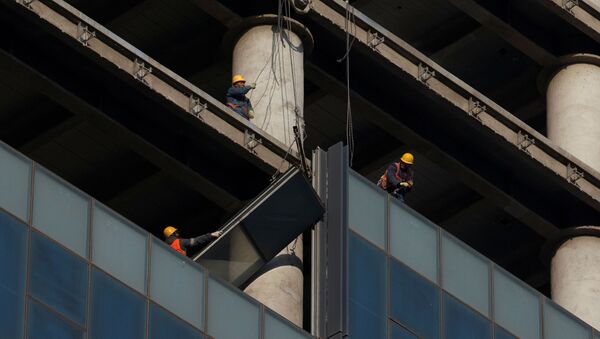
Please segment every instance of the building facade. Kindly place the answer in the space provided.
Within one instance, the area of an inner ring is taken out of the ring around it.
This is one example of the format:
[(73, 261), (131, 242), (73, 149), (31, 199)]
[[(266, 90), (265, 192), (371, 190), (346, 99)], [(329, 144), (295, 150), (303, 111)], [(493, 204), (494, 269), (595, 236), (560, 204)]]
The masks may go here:
[[(600, 270), (600, 109), (600, 15), (595, 1), (371, 0), (252, 1), (154, 0), (0, 0), (0, 251), (5, 259), (0, 266), (0, 338), (442, 338), (600, 339)], [(415, 188), (401, 204), (373, 185), (388, 166), (407, 150), (415, 155)], [(224, 229), (224, 238), (188, 259), (172, 251), (160, 238), (165, 225), (176, 225), (186, 238)], [(224, 104), (224, 94), (238, 72), (257, 85), (248, 95), (257, 113), (254, 119), (243, 118)], [(285, 190), (276, 184), (294, 172), (306, 191), (287, 192), (264, 206), (264, 196)], [(322, 220), (313, 226), (312, 213), (324, 209)], [(261, 207), (261, 221), (250, 215)]]

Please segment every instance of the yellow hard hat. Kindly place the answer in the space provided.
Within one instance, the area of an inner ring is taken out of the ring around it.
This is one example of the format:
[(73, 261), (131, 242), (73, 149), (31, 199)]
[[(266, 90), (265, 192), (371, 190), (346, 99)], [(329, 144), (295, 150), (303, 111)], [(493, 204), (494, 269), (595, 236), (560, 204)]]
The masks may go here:
[(173, 234), (173, 233), (177, 232), (177, 229), (175, 227), (171, 226), (168, 226), (164, 228), (163, 233), (165, 238), (167, 238)]
[(246, 81), (242, 75), (238, 74), (236, 75), (234, 75), (232, 79), (232, 85), (233, 85), (238, 82), (246, 82)]
[(414, 162), (414, 156), (410, 153), (404, 153), (400, 159), (403, 163), (412, 165)]

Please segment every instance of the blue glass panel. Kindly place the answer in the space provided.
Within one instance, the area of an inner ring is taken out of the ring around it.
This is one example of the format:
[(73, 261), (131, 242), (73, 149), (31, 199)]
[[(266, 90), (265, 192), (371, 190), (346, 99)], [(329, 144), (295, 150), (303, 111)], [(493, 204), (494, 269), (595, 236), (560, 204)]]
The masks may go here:
[(145, 233), (133, 225), (116, 216), (105, 208), (96, 204), (94, 209), (93, 222), (92, 260), (100, 267), (109, 273), (137, 290), (141, 293), (145, 293), (146, 272), (147, 262), (147, 242), (148, 238), (147, 233)]
[(30, 185), (31, 161), (25, 159), (17, 155), (0, 144), (0, 206), (23, 220), (27, 220)]
[(445, 339), (492, 339), (492, 330), (491, 323), (485, 318), (461, 303), (452, 297), (445, 293), (444, 294), (444, 325)]
[(192, 326), (177, 318), (172, 314), (154, 304), (151, 304), (150, 313), (150, 333), (149, 335), (150, 339), (161, 339), (165, 338), (174, 339), (188, 339), (203, 338), (203, 335), (196, 329)]
[(83, 324), (85, 319), (86, 299), (88, 280), (88, 264), (82, 259), (70, 253), (55, 243), (34, 231), (32, 235), (31, 258), (30, 293), (43, 302), (59, 311), (77, 323)]
[(437, 241), (438, 228), (410, 212), (404, 204), (393, 201), (390, 205), (390, 253), (407, 265), (434, 282), (438, 282), (438, 250)]
[(385, 207), (387, 199), (386, 193), (374, 185), (366, 182), (360, 178), (359, 174), (351, 172), (348, 178), (349, 191), (348, 196), (348, 211), (349, 217), (348, 221), (351, 228), (364, 237), (382, 248), (385, 248)]
[(524, 286), (508, 274), (497, 268), (494, 271), (494, 299), (495, 319), (497, 323), (514, 333), (523, 339), (540, 339), (540, 304), (539, 297), (537, 293)]
[(223, 339), (236, 339), (240, 338), (249, 339), (259, 339), (259, 306), (244, 294), (225, 285), (211, 277), (208, 284), (208, 334), (216, 338)]
[(572, 339), (589, 339), (591, 336), (591, 329), (578, 320), (561, 308), (549, 300), (545, 300), (544, 305), (544, 337), (547, 339), (563, 339), (567, 338)]
[(390, 339), (418, 339), (418, 337), (414, 335), (406, 329), (397, 324), (392, 321), (390, 321)]
[(99, 270), (94, 269), (92, 275), (92, 292), (91, 325), (90, 323), (91, 338), (102, 339), (102, 338), (121, 339), (134, 339), (138, 338), (142, 339), (145, 337), (146, 303), (146, 299), (132, 290), (126, 287)]
[(152, 299), (186, 321), (199, 328), (202, 328), (204, 323), (204, 312), (203, 308), (204, 300), (204, 274), (200, 266), (175, 251), (171, 248), (156, 240), (152, 244), (151, 272), (150, 293)]
[(35, 173), (35, 182), (33, 216), (33, 224), (35, 227), (83, 257), (87, 257), (87, 243), (89, 199), (57, 179), (52, 175), (41, 169), (37, 169)]
[(351, 338), (386, 338), (386, 284), (387, 278), (386, 271), (386, 257), (384, 253), (360, 238), (351, 232), (349, 236), (349, 290), (350, 294), (349, 317), (349, 330)]
[(495, 328), (495, 339), (520, 339), (515, 336), (514, 336), (507, 331), (496, 325)]
[(442, 237), (442, 282), (444, 289), (485, 315), (489, 315), (489, 264), (488, 260), (477, 254), (465, 245), (444, 233)]
[(283, 338), (288, 339), (307, 339), (312, 337), (298, 328), (274, 315), (270, 311), (266, 311), (265, 316), (265, 332), (264, 339), (279, 339)]
[(5, 213), (0, 212), (0, 257), (5, 259), (0, 261), (0, 333), (8, 338), (20, 338), (23, 325), (24, 295), (27, 260), (27, 227)]
[(424, 338), (439, 338), (439, 311), (440, 293), (438, 288), (428, 281), (395, 260), (391, 260), (391, 284), (390, 288), (391, 292), (391, 316), (396, 320), (412, 330)]
[(84, 336), (83, 330), (54, 313), (45, 307), (35, 302), (30, 300), (29, 304), (28, 327), (28, 339), (76, 339), (83, 338)]

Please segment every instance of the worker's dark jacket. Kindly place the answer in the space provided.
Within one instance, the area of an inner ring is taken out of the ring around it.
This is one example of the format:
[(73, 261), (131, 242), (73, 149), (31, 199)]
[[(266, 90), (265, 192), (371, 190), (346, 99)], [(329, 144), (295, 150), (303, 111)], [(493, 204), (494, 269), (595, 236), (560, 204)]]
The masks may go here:
[(227, 102), (227, 106), (231, 108), (237, 113), (247, 119), (250, 117), (248, 112), (252, 109), (252, 105), (249, 99), (245, 95), (251, 90), (251, 86), (237, 87), (233, 86), (228, 89), (226, 97)]
[[(397, 163), (391, 163), (384, 174), (385, 178), (382, 176), (378, 183), (378, 186), (385, 189), (389, 193), (393, 194), (395, 196), (399, 195), (404, 199), (404, 195), (412, 190), (413, 176), (413, 172), (412, 168), (408, 167), (403, 168)], [(412, 186), (408, 187), (402, 187), (398, 185), (402, 182), (410, 182)]]
[(186, 239), (179, 238), (173, 235), (166, 239), (166, 243), (175, 250), (181, 254), (186, 255), (188, 250), (192, 247), (202, 245), (208, 243), (216, 238), (209, 234), (205, 234), (194, 238)]

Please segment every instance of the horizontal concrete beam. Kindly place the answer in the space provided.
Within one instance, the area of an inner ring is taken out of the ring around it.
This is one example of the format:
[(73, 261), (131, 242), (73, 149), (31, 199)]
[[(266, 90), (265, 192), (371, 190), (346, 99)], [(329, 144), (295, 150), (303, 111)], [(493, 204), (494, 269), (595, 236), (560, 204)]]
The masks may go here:
[[(92, 58), (99, 63), (108, 63), (111, 70), (126, 78), (138, 80), (140, 90), (145, 86), (174, 106), (176, 112), (188, 120), (192, 125), (209, 130), (213, 134), (235, 145), (234, 150), (256, 164), (264, 171), (269, 173), (275, 170), (284, 171), (291, 165), (300, 163), (298, 155), (294, 152), (286, 156), (288, 149), (277, 140), (255, 126), (245, 119), (234, 113), (222, 103), (140, 51), (62, 0), (37, 0), (21, 8), (31, 11), (45, 23), (53, 27), (59, 36), (75, 43), (79, 42), (79, 48), (83, 54)], [(247, 145), (247, 132), (253, 135), (262, 142), (250, 149)], [(93, 36), (88, 35), (84, 29), (93, 32)]]
[(554, 64), (556, 60), (556, 57), (529, 39), (507, 23), (500, 19), (473, 0), (447, 0), (453, 5), (477, 21), (481, 24), (501, 37), (506, 41), (529, 57), (540, 65), (547, 66)]
[[(357, 26), (351, 30), (356, 42), (364, 47), (371, 48), (369, 37), (375, 32), (384, 37), (384, 41), (372, 49), (376, 57), (384, 60), (403, 77), (411, 81), (422, 91), (447, 104), (454, 110), (458, 109), (463, 112), (455, 117), (466, 121), (472, 119), (478, 123), (472, 125), (491, 136), (493, 140), (514, 146), (515, 154), (521, 153), (520, 142), (524, 134), (535, 143), (528, 146), (521, 156), (543, 169), (549, 174), (555, 174), (557, 183), (596, 209), (600, 211), (600, 174), (576, 158), (555, 145), (548, 139), (488, 98), (456, 77), (396, 36), (357, 10), (353, 10)], [(345, 13), (346, 3), (341, 0), (312, 0), (312, 17), (343, 32), (346, 24)], [(575, 182), (568, 181), (569, 167), (575, 167), (584, 175)], [(486, 110), (476, 110), (483, 105)]]
[[(351, 91), (351, 98), (353, 106), (355, 112), (365, 112), (364, 116), (374, 125), (378, 127), (401, 142), (410, 145), (412, 150), (425, 156), (430, 160), (454, 175), (459, 180), (482, 196), (486, 197), (496, 205), (537, 232), (542, 236), (549, 239), (558, 234), (558, 228), (544, 218), (518, 202), (512, 197), (457, 160), (451, 157), (438, 147), (409, 128), (387, 113), (364, 98), (358, 93)], [(335, 95), (346, 97), (345, 85), (338, 80), (311, 64), (306, 64), (305, 69), (305, 75)], [(380, 164), (389, 163), (392, 159), (397, 158), (397, 149), (375, 161), (372, 166), (368, 166), (360, 171), (375, 171)]]
[(0, 69), (0, 76), (3, 80), (11, 83), (16, 87), (23, 88), (40, 93), (60, 104), (66, 109), (75, 114), (76, 118), (68, 120), (67, 126), (71, 126), (71, 121), (76, 124), (80, 120), (89, 120), (98, 128), (122, 144), (128, 147), (168, 174), (195, 190), (220, 207), (227, 211), (233, 211), (241, 206), (241, 201), (212, 182), (145, 140), (110, 118), (96, 107), (91, 105), (6, 52), (0, 49), (0, 64), (4, 65)]
[[(536, 0), (536, 1), (552, 11), (569, 23), (596, 41), (600, 43), (600, 13), (597, 5), (592, 5), (592, 1), (588, 0), (569, 1), (561, 0)], [(571, 5), (576, 3), (576, 5)]]

